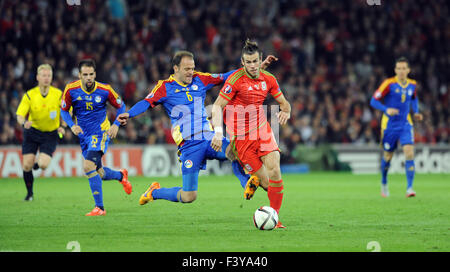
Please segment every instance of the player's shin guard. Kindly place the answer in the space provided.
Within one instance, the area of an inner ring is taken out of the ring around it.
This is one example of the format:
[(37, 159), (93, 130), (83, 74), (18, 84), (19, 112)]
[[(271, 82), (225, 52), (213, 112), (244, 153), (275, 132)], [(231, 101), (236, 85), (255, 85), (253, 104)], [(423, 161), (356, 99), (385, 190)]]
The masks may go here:
[(120, 171), (116, 171), (111, 169), (107, 167), (103, 167), (105, 173), (102, 179), (105, 180), (116, 180), (121, 181), (123, 176), (121, 172)]
[(102, 209), (104, 208), (103, 204), (102, 185), (102, 180), (98, 173), (94, 170), (85, 174), (88, 176), (89, 183), (93, 197), (95, 202), (95, 206), (96, 206)]
[(381, 164), (381, 169), (382, 179), (381, 181), (383, 185), (386, 185), (387, 183), (387, 176), (390, 165), (390, 161), (385, 161), (384, 157), (383, 159), (382, 157)]
[(157, 189), (152, 192), (152, 196), (154, 200), (159, 199), (163, 199), (168, 200), (174, 202), (180, 202), (177, 196), (179, 191), (181, 190), (181, 187), (173, 187), (171, 188), (163, 188)]
[(405, 168), (407, 180), (407, 189), (408, 189), (412, 188), (413, 184), (414, 177), (415, 173), (415, 165), (414, 160), (406, 160), (405, 163)]
[(278, 214), (280, 209), (281, 208), (283, 196), (283, 188), (284, 188), (282, 180), (277, 181), (269, 180), (268, 192), (268, 196), (270, 203), (270, 207), (271, 207), (277, 211)]

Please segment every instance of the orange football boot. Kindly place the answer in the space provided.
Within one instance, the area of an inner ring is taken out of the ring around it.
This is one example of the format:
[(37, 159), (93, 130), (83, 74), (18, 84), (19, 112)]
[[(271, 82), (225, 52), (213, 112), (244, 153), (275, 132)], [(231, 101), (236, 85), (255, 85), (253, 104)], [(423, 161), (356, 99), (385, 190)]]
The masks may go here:
[(86, 214), (86, 216), (101, 216), (106, 215), (106, 211), (103, 210), (98, 207), (95, 207), (92, 211)]
[(258, 176), (252, 175), (251, 176), (247, 182), (244, 193), (244, 198), (248, 200), (249, 200), (252, 198), (260, 183)]
[(275, 228), (275, 229), (282, 228), (286, 228), (279, 220)]
[(142, 194), (139, 200), (139, 204), (142, 205), (143, 205), (149, 202), (149, 201), (153, 201), (152, 193), (155, 189), (159, 189), (160, 188), (160, 184), (157, 182), (153, 182), (150, 186), (145, 192), (146, 193)]
[(124, 191), (129, 195), (132, 191), (132, 186), (130, 182), (128, 180), (128, 173), (127, 169), (121, 169), (120, 172), (122, 173), (123, 177), (121, 181), (120, 182), (123, 186)]

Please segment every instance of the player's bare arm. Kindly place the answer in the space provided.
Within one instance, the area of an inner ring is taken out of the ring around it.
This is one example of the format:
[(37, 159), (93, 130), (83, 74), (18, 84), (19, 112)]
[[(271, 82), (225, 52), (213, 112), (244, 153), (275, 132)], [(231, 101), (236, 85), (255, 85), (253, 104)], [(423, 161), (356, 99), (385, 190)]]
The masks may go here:
[(128, 120), (129, 119), (137, 116), (143, 113), (150, 107), (150, 103), (144, 99), (140, 101), (134, 105), (126, 112), (118, 114), (117, 118), (116, 119), (120, 124), (120, 125), (124, 126), (127, 124)]
[(280, 112), (277, 113), (279, 124), (283, 125), (287, 123), (287, 122), (290, 118), (291, 112), (291, 106), (289, 102), (286, 99), (282, 93), (280, 96), (276, 98), (276, 100), (280, 105)]
[(212, 115), (211, 122), (215, 132), (215, 134), (211, 142), (211, 146), (216, 152), (220, 152), (222, 148), (223, 128), (223, 118), (222, 114), (223, 112), (223, 108), (228, 104), (227, 100), (220, 96), (218, 96), (212, 108)]
[(270, 67), (270, 64), (274, 61), (278, 61), (278, 58), (272, 55), (268, 55), (264, 61), (263, 61), (261, 65), (261, 69), (265, 70), (269, 65)]

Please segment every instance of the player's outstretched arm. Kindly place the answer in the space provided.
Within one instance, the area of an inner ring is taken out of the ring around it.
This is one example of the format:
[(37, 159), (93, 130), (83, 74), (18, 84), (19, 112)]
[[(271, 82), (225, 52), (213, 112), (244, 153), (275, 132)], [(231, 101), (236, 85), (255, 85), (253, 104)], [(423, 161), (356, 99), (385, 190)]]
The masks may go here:
[(214, 129), (215, 133), (215, 134), (211, 142), (211, 146), (216, 152), (220, 152), (222, 150), (223, 130), (223, 119), (222, 112), (223, 114), (223, 109), (228, 103), (228, 101), (219, 95), (213, 105), (212, 110), (212, 114), (211, 123)]
[(123, 126), (125, 126), (126, 125), (129, 118), (132, 118), (139, 115), (143, 113), (150, 107), (150, 103), (149, 102), (145, 100), (140, 100), (142, 101), (137, 102), (131, 109), (124, 113), (118, 115), (117, 119), (116, 120)]
[(272, 55), (268, 55), (264, 61), (263, 61), (261, 65), (261, 69), (265, 70), (266, 69), (268, 68), (273, 61), (278, 61), (278, 58)]

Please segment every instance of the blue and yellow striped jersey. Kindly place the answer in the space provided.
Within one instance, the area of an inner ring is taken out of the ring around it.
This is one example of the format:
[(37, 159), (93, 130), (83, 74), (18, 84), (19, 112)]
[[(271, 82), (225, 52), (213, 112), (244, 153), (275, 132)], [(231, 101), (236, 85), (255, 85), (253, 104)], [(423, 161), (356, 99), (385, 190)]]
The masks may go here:
[(107, 117), (107, 112), (106, 101), (116, 108), (120, 108), (123, 102), (118, 94), (113, 89), (110, 85), (101, 83), (96, 81), (93, 89), (90, 93), (83, 89), (81, 82), (81, 79), (70, 83), (66, 85), (62, 98), (61, 105), (61, 110), (69, 111), (72, 106), (73, 115), (76, 117), (77, 124), (82, 128), (84, 136), (96, 134), (102, 131), (107, 131), (110, 127), (110, 123)]
[(177, 81), (172, 74), (168, 79), (158, 81), (157, 85), (152, 90), (145, 99), (153, 107), (161, 103), (172, 122), (172, 137), (178, 146), (183, 140), (192, 139), (203, 139), (203, 132), (212, 131), (211, 125), (207, 119), (207, 113), (204, 104), (207, 91), (216, 85), (223, 83), (233, 71), (223, 74), (213, 74), (198, 72), (194, 72), (193, 79), (191, 83), (187, 85)]
[(412, 120), (410, 116), (411, 106), (412, 100), (416, 98), (417, 94), (417, 85), (416, 81), (408, 78), (405, 84), (400, 83), (397, 77), (392, 77), (385, 80), (376, 91), (373, 96), (373, 98), (379, 101), (384, 100), (384, 105), (388, 108), (395, 108), (399, 110), (399, 114), (392, 116), (388, 116), (384, 113), (383, 118), (386, 119), (386, 123), (389, 118), (389, 126), (398, 126), (408, 122), (412, 124)]

